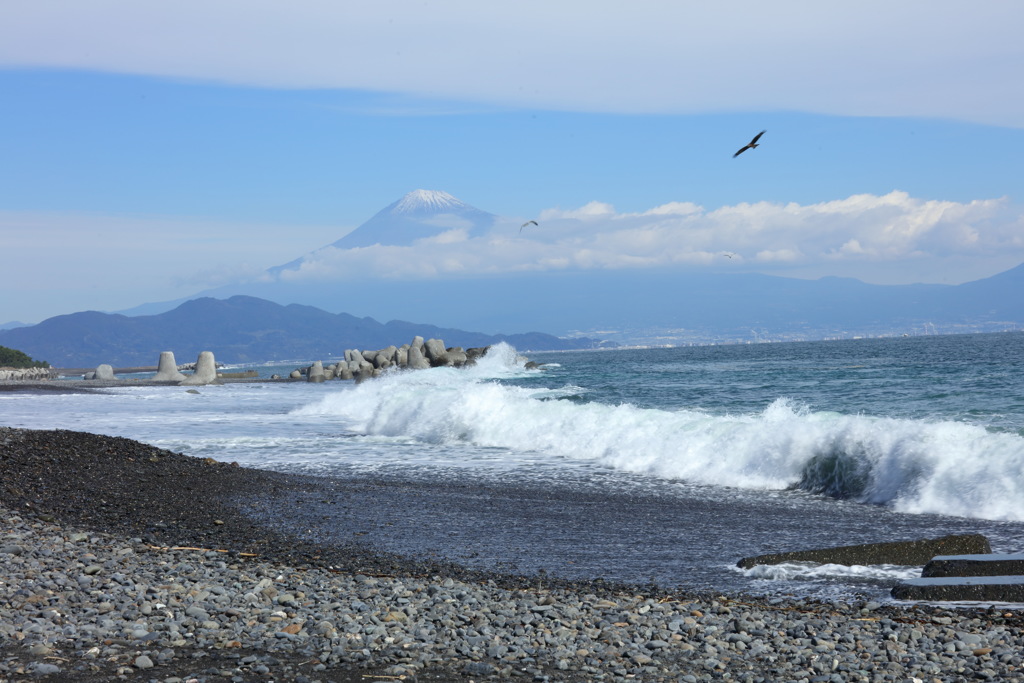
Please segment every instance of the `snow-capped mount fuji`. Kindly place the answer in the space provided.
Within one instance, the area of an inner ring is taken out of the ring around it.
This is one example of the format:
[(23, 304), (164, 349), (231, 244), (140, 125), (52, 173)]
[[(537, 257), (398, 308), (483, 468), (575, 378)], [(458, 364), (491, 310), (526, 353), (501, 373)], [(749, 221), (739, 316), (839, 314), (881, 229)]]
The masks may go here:
[[(408, 193), (382, 210), (344, 237), (314, 252), (329, 248), (348, 249), (377, 245), (392, 246), (410, 246), (418, 240), (436, 236), (452, 230), (464, 230), (467, 237), (478, 237), (493, 226), (497, 216), (476, 208), (443, 191), (418, 189)], [(276, 275), (282, 271), (298, 269), (307, 257), (303, 257), (267, 270)]]
[(385, 209), (381, 213), (390, 209), (392, 213), (399, 214), (444, 213), (456, 213), (467, 209), (476, 211), (474, 208), (444, 191), (419, 189), (408, 193), (399, 200)]
[(492, 226), (496, 216), (476, 208), (443, 191), (419, 189), (408, 193), (397, 201), (386, 207), (347, 235), (330, 245), (337, 248), (350, 248), (371, 246), (375, 244), (409, 246), (417, 240), (438, 235), (453, 229), (465, 229), (470, 237), (476, 236)]

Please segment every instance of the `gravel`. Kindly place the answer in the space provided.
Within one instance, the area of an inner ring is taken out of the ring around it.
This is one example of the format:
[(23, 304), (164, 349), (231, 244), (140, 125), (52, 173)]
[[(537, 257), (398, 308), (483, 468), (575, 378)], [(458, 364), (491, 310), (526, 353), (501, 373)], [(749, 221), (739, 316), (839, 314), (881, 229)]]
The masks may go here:
[(167, 452), (134, 441), (74, 432), (0, 429), (0, 680), (27, 678), (58, 681), (370, 681), (374, 680), (671, 681), (923, 681), (976, 680), (1024, 681), (1024, 623), (1018, 610), (989, 606), (954, 608), (818, 602), (795, 599), (668, 593), (646, 587), (474, 572), (454, 564), (389, 555), (364, 546), (319, 545), (262, 527), (231, 501), (256, 486), (275, 493), (285, 505), (290, 494), (317, 486), (314, 479), (263, 472)]

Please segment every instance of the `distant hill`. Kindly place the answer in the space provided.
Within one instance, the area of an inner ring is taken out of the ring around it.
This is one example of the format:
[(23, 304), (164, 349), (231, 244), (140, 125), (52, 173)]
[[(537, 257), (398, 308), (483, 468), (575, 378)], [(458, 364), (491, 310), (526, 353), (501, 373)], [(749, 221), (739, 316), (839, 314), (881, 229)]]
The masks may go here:
[(368, 317), (360, 318), (345, 313), (333, 314), (311, 306), (292, 304), (286, 306), (249, 296), (235, 296), (225, 300), (205, 298), (191, 300), (170, 311), (156, 315), (135, 317), (89, 311), (53, 317), (35, 325), (0, 331), (0, 345), (15, 347), (33, 356), (46, 359), (55, 367), (92, 367), (104, 362), (119, 367), (155, 365), (161, 351), (172, 350), (179, 362), (190, 362), (203, 350), (212, 350), (219, 362), (247, 363), (289, 358), (314, 360), (340, 356), (346, 348), (375, 349), (407, 342), (417, 335), (443, 339), (448, 346), (484, 346), (505, 341), (519, 349), (548, 350), (591, 348), (598, 343), (591, 339), (562, 339), (543, 333), (492, 335), (395, 320), (384, 324)]
[[(840, 334), (863, 335), (910, 332), (915, 329), (948, 332), (995, 331), (1024, 326), (1024, 264), (991, 277), (958, 285), (873, 285), (851, 278), (827, 277), (811, 281), (753, 273), (697, 273), (683, 269), (592, 271), (554, 271), (448, 280), (400, 281), (374, 280), (338, 283), (265, 282), (208, 291), (203, 294), (220, 298), (243, 294), (283, 303), (299, 301), (328, 310), (343, 309), (354, 315), (407, 319), (428, 319), (443, 327), (501, 332), (518, 329), (542, 330), (563, 337), (577, 332), (625, 343), (668, 343), (753, 339), (753, 331), (779, 339), (819, 339)], [(487, 305), (467, 305), (467, 292)]]

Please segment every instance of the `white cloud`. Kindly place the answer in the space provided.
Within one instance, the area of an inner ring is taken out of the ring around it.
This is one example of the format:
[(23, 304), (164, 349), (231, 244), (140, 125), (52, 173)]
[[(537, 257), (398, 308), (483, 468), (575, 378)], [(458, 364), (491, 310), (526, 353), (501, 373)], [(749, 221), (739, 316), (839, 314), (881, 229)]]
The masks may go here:
[(559, 208), (552, 208), (543, 210), (540, 214), (539, 219), (545, 221), (567, 219), (573, 219), (586, 221), (604, 218), (614, 217), (615, 213), (613, 205), (596, 201), (592, 201), (577, 209), (571, 210), (563, 210)]
[(750, 0), (692, 4), (667, 0), (638, 3), (528, 0), (507, 4), (449, 0), (428, 3), (339, 3), (328, 0), (237, 0), (142, 3), (132, 0), (34, 0), (6, 4), (0, 30), (0, 66), (68, 67), (287, 88), (350, 88), (487, 104), (605, 112), (805, 111), (847, 115), (909, 115), (953, 118), (1024, 127), (1024, 90), (1006, 86), (1017, 82), (1024, 46), (1017, 35), (1024, 20), (1024, 5), (1014, 0), (909, 0), (900, 3), (872, 0), (850, 3), (785, 0), (769, 6)]
[[(921, 199), (896, 190), (881, 196), (863, 194), (815, 204), (743, 203), (711, 210), (681, 201), (638, 212), (618, 212), (609, 204), (595, 201), (577, 209), (550, 209), (520, 234), (521, 218), (501, 219), (489, 234), (470, 238), (462, 228), (448, 230), (408, 247), (376, 246), (345, 250), (329, 247), (311, 251), (299, 271), (284, 271), (280, 278), (293, 281), (348, 281), (367, 278), (416, 279), (458, 277), (573, 269), (708, 268), (731, 272), (763, 272), (800, 277), (843, 275), (879, 283), (938, 282), (953, 284), (988, 276), (1024, 262), (1024, 211), (1004, 198), (958, 202)], [(192, 295), (203, 289), (233, 282), (265, 280), (267, 267), (288, 262), (312, 245), (333, 242), (347, 230), (329, 226), (255, 225), (171, 218), (19, 212), (0, 212), (0, 229), (6, 249), (0, 250), (0, 287), (16, 294), (0, 305), (0, 322), (17, 319), (31, 322), (76, 309), (120, 310), (147, 301), (161, 301)]]
[(894, 191), (883, 196), (861, 195), (810, 205), (769, 203), (739, 204), (708, 211), (697, 205), (678, 203), (636, 213), (617, 213), (612, 205), (593, 201), (577, 209), (549, 209), (541, 213), (538, 225), (520, 233), (518, 219), (502, 221), (489, 235), (470, 239), (454, 230), (410, 247), (378, 246), (347, 250), (327, 248), (310, 255), (301, 270), (281, 274), (288, 279), (423, 278), (563, 269), (619, 269), (679, 266), (755, 269), (816, 268), (825, 275), (841, 265), (869, 280), (897, 282), (908, 275), (906, 261), (918, 261), (925, 274), (929, 262), (962, 259), (998, 259), (1008, 267), (1024, 261), (1023, 215), (1005, 199), (978, 200), (964, 203), (913, 198), (904, 192)]

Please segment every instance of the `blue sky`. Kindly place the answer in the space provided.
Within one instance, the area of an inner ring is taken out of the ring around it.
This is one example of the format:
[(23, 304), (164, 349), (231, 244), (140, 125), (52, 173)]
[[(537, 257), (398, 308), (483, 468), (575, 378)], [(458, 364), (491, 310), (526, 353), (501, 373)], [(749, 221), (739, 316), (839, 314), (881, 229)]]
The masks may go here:
[[(563, 250), (570, 267), (651, 267), (674, 263), (681, 268), (732, 268), (798, 277), (851, 276), (871, 282), (961, 282), (988, 276), (1024, 262), (1024, 48), (1015, 33), (1024, 22), (1024, 6), (1016, 2), (866, 2), (845, 8), (819, 2), (723, 3), (522, 2), (500, 7), (485, 3), (224, 2), (213, 5), (189, 0), (164, 6), (116, 0), (66, 3), (37, 0), (6, 4), (0, 31), (0, 287), (17, 295), (0, 302), (0, 321), (33, 321), (85, 309), (116, 310), (190, 294), (294, 259), (337, 239), (412, 189), (442, 190), (505, 219), (499, 231), (534, 217), (574, 238), (537, 231), (535, 249), (510, 250), (495, 242), (447, 242), (444, 259), (476, 263), (492, 252), (513, 270), (512, 255)], [(732, 153), (763, 128), (762, 146), (733, 160)], [(607, 251), (583, 264), (581, 234), (596, 236), (586, 252)], [(714, 255), (736, 252), (727, 264)]]

